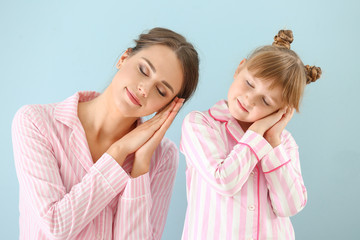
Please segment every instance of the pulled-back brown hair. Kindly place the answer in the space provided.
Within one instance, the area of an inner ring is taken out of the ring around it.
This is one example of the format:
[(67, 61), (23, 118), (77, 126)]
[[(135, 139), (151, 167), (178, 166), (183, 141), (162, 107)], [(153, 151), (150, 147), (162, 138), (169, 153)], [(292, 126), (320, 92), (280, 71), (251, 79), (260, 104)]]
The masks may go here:
[(197, 52), (191, 43), (187, 42), (186, 38), (179, 34), (175, 32), (165, 28), (161, 28), (157, 27), (152, 29), (146, 33), (140, 34), (138, 39), (135, 40), (136, 46), (132, 48), (131, 56), (132, 55), (148, 47), (155, 45), (163, 45), (168, 47), (173, 50), (176, 55), (181, 63), (184, 77), (182, 86), (177, 96), (180, 98), (184, 98), (186, 102), (191, 97), (196, 89), (198, 83), (199, 71), (199, 60)]
[(280, 30), (278, 34), (274, 37), (274, 41), (273, 45), (264, 46), (257, 49), (249, 56), (246, 65), (247, 69), (254, 75), (254, 77), (272, 81), (271, 87), (279, 86), (283, 88), (282, 99), (286, 105), (289, 105), (299, 111), (299, 107), (304, 91), (305, 85), (316, 81), (322, 73), (319, 67), (304, 65), (298, 55), (294, 51), (290, 50), (290, 45), (293, 40), (293, 35), (291, 30)]

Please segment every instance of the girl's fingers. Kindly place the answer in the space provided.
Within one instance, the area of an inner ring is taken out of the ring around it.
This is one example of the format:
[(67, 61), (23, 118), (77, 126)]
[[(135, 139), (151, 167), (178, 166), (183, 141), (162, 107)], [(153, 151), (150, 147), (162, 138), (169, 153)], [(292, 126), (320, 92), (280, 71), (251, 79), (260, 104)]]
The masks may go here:
[(286, 112), (286, 108), (282, 108), (280, 109), (276, 112), (273, 114), (269, 116), (268, 115), (270, 125), (272, 125), (281, 120), (284, 115)]

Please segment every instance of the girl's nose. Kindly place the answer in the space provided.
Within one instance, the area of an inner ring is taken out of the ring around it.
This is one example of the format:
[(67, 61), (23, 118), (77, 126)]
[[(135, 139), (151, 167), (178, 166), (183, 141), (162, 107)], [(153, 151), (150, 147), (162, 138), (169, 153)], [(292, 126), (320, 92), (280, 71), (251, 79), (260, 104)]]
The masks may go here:
[(246, 102), (245, 104), (249, 107), (253, 107), (255, 104), (255, 97), (253, 95), (249, 94), (247, 95), (246, 96)]

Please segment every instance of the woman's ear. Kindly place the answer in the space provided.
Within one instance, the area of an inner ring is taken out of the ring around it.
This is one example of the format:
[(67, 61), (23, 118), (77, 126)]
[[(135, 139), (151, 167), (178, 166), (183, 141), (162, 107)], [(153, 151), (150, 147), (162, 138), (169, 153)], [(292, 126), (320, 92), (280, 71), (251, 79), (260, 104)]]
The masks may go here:
[(238, 75), (241, 69), (244, 65), (245, 62), (246, 64), (246, 58), (244, 58), (239, 64), (234, 74), (234, 78)]
[(126, 59), (130, 56), (132, 52), (132, 48), (128, 48), (122, 55), (116, 65), (116, 68), (119, 69), (120, 69), (121, 66)]

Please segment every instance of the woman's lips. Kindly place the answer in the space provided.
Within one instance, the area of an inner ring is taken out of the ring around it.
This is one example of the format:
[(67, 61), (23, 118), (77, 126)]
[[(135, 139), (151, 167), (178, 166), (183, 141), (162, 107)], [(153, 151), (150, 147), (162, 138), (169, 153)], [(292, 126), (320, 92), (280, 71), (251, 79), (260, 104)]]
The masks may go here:
[(248, 111), (241, 103), (237, 98), (237, 101), (240, 107), (243, 111), (248, 112)]
[(135, 94), (131, 93), (126, 87), (126, 92), (128, 96), (132, 103), (134, 103), (136, 105), (141, 106), (139, 99), (137, 98)]

